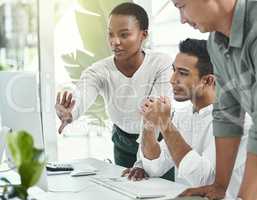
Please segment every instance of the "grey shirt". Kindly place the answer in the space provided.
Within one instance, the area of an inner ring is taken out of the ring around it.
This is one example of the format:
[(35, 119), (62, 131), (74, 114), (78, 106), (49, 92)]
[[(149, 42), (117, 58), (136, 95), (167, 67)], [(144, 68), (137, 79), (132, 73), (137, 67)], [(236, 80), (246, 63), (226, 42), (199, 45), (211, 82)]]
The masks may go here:
[(236, 6), (232, 23), (231, 32), (229, 38), (218, 32), (211, 33), (208, 42), (208, 49), (214, 68), (214, 73), (217, 77), (216, 88), (216, 100), (213, 111), (213, 123), (214, 135), (217, 137), (240, 137), (243, 133), (244, 115), (246, 111), (253, 119), (253, 124), (249, 132), (248, 151), (257, 154), (257, 84), (256, 80), (257, 74), (257, 5), (257, 0), (237, 0)]

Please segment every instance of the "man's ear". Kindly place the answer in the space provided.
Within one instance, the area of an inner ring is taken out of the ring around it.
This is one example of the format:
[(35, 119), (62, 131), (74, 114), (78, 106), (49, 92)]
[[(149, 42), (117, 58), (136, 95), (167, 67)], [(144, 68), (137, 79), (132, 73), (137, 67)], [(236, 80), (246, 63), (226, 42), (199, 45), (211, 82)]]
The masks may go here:
[(143, 30), (143, 35), (145, 40), (148, 36), (148, 30)]
[(215, 86), (215, 76), (211, 74), (210, 74), (203, 76), (202, 79), (203, 84), (207, 86)]

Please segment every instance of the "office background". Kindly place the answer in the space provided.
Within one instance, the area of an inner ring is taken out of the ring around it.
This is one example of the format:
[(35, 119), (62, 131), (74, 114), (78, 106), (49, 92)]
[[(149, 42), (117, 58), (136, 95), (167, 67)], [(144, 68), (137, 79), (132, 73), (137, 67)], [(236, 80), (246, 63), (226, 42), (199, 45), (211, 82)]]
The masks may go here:
[[(109, 12), (112, 6), (126, 0), (112, 0), (108, 1), (104, 0), (52, 0), (0, 0), (0, 70), (17, 70), (32, 71), (38, 73), (41, 84), (41, 93), (43, 112), (43, 124), (47, 147), (47, 151), (49, 158), (54, 160), (58, 157), (61, 160), (66, 160), (90, 157), (94, 157), (100, 159), (113, 159), (111, 136), (111, 124), (105, 111), (101, 97), (98, 98), (96, 103), (87, 114), (65, 129), (63, 135), (58, 135), (56, 129), (59, 123), (54, 111), (55, 96), (57, 91), (73, 88), (82, 70), (93, 62), (110, 54), (106, 40), (106, 21)], [(180, 24), (179, 13), (173, 6), (170, 0), (135, 0), (134, 2), (140, 4), (147, 10), (150, 20), (150, 24), (149, 37), (145, 46), (155, 51), (165, 52), (174, 58), (177, 51), (177, 46), (180, 41), (188, 37), (195, 38), (207, 38), (208, 35), (202, 34), (188, 26), (184, 26)], [(102, 31), (93, 31), (101, 26)], [(97, 39), (92, 39), (93, 36), (102, 38), (101, 40)], [(175, 104), (179, 107), (184, 105)]]

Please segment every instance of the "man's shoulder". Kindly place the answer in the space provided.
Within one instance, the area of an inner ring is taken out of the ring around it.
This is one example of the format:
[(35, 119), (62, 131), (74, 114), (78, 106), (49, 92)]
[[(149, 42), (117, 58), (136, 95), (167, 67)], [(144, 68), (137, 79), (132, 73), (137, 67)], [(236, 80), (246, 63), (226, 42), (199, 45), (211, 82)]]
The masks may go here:
[[(257, 6), (257, 0), (247, 0), (247, 8), (248, 10), (252, 10), (253, 8), (253, 11), (256, 7), (254, 6)], [(250, 12), (249, 14), (251, 14)]]
[(252, 40), (256, 40), (257, 36), (257, 22), (256, 18), (257, 14), (257, 0), (248, 0), (247, 3), (247, 10), (246, 15), (245, 26), (246, 30), (247, 38), (246, 38), (249, 43), (252, 43)]
[[(257, 0), (245, 0), (243, 1), (242, 2), (244, 3), (241, 3), (241, 8), (243, 5), (245, 9), (244, 14), (245, 17), (244, 22), (244, 27), (246, 32), (248, 32), (250, 31), (252, 26), (256, 26), (257, 24), (256, 15), (257, 17)], [(245, 1), (245, 3), (244, 2)]]

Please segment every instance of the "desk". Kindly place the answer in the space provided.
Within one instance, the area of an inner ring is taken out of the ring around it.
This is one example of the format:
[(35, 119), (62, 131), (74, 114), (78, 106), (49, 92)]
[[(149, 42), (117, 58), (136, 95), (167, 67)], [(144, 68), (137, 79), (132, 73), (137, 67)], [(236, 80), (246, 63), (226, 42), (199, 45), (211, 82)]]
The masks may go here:
[[(94, 183), (89, 180), (91, 178), (90, 176), (74, 177), (70, 177), (70, 175), (56, 175), (54, 176), (48, 176), (48, 183), (50, 192), (45, 192), (36, 189), (31, 191), (30, 193), (32, 197), (36, 197), (39, 200), (130, 200), (132, 199), (116, 192)], [(113, 165), (103, 161), (98, 160), (91, 158), (79, 160), (72, 162), (75, 168), (83, 168), (83, 165), (87, 164), (91, 165), (99, 170), (99, 175), (107, 175), (111, 177), (120, 177), (121, 173), (124, 168), (119, 166)], [(194, 200), (203, 199), (201, 198), (179, 198), (177, 199)], [(53, 190), (56, 192), (51, 192)]]

